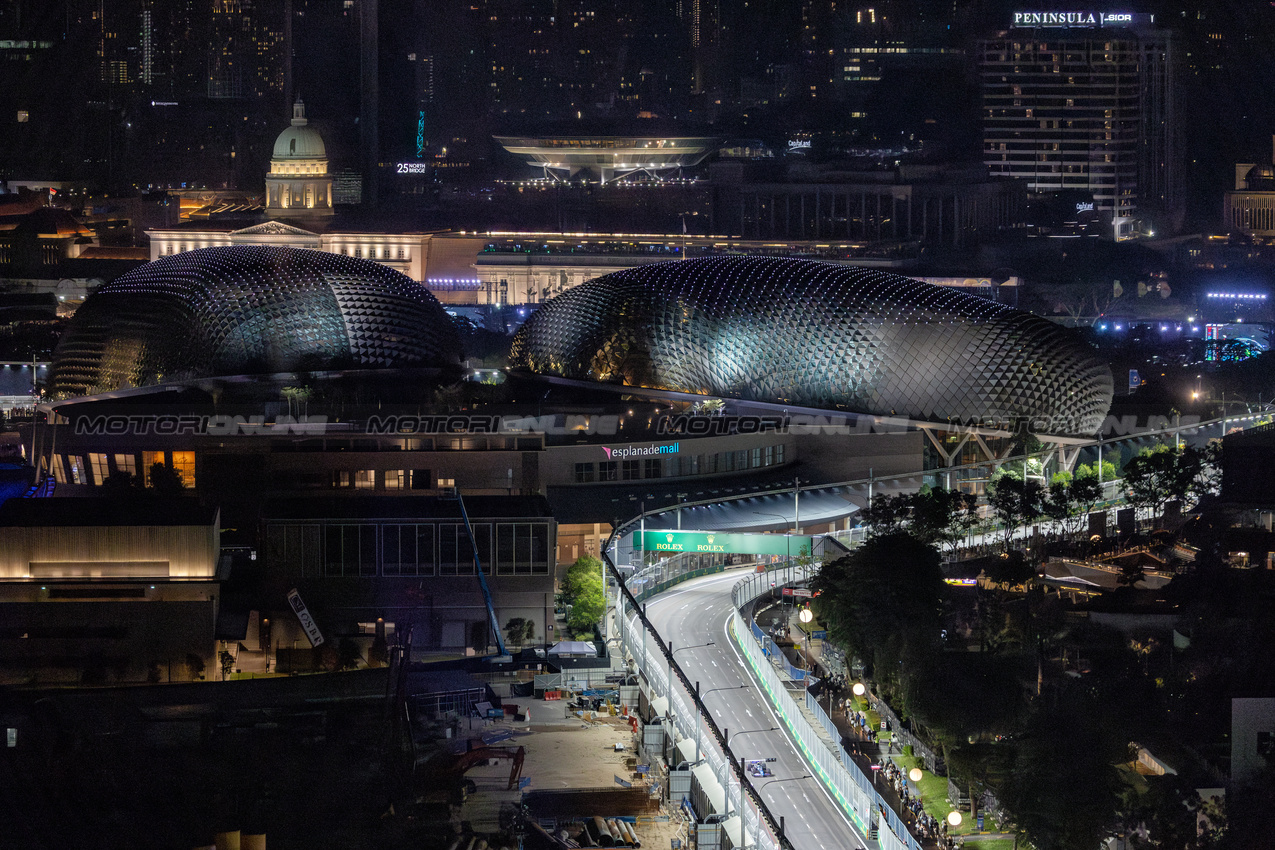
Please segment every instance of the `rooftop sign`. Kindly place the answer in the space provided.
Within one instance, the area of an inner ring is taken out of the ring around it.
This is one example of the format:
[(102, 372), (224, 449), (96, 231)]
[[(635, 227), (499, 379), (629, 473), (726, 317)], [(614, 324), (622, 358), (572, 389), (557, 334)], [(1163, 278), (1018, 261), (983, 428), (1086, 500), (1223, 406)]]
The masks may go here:
[(1057, 12), (1050, 11), (1014, 12), (1013, 27), (1087, 27), (1126, 26), (1134, 23), (1134, 15), (1126, 12), (1117, 12), (1113, 13), (1089, 11)]

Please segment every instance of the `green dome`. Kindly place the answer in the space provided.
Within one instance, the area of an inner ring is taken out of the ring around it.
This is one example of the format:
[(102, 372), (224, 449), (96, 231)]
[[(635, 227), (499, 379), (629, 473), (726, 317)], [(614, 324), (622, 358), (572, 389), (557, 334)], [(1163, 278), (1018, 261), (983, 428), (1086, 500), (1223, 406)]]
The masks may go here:
[(272, 159), (277, 160), (302, 159), (326, 159), (326, 150), (321, 135), (313, 128), (309, 127), (304, 114), (304, 104), (299, 98), (294, 106), (294, 114), (290, 127), (284, 130), (277, 138), (273, 150)]

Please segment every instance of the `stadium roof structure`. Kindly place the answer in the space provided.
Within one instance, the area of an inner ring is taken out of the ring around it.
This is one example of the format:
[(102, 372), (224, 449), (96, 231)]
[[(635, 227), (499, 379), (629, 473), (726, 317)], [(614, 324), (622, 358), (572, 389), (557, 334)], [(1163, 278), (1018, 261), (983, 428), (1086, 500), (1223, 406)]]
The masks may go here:
[(770, 257), (736, 256), (656, 263), (605, 275), (548, 300), (518, 331), (510, 354), (510, 367), (567, 379), (911, 419), (919, 422), (1016, 429), (1024, 423), (1038, 435), (1082, 436), (1097, 432), (1111, 404), (1114, 383), (1109, 367), (1077, 333), (1042, 318), (976, 296), (886, 272), (817, 261)]
[(77, 312), (55, 351), (50, 375), (53, 396), (62, 398), (213, 376), (340, 368), (459, 367), (462, 346), (454, 323), (426, 287), (379, 263), (331, 253), (284, 247), (243, 245), (208, 248), (174, 254), (136, 268), (93, 292)]
[(716, 137), (632, 136), (569, 136), (535, 137), (495, 136), (495, 140), (510, 153), (525, 158), (528, 165), (541, 168), (546, 178), (573, 178), (582, 173), (588, 174), (604, 184), (625, 176), (637, 173), (659, 176), (665, 172), (697, 165), (715, 149), (719, 141)]

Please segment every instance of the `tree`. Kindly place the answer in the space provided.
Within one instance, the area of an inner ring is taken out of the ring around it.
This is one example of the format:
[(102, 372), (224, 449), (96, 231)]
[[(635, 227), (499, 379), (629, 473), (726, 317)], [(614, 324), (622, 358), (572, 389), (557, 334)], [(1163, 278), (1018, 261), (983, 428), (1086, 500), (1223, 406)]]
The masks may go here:
[(337, 657), (338, 670), (356, 669), (362, 657), (360, 649), (357, 643), (349, 638), (342, 638), (338, 645), (337, 652)]
[(874, 678), (883, 686), (909, 691), (908, 676), (921, 675), (940, 648), (940, 609), (944, 589), (939, 554), (934, 547), (902, 532), (872, 537), (852, 553), (824, 564), (811, 586), (818, 594), (812, 603), (817, 616), (828, 625), (830, 638), (870, 664)]
[(125, 470), (116, 469), (108, 474), (103, 483), (104, 492), (113, 495), (120, 495), (133, 492), (140, 488), (140, 483), (133, 474)]
[(1074, 535), (1079, 532), (1085, 517), (1101, 498), (1101, 488), (1094, 476), (1087, 474), (1078, 474), (1075, 478), (1066, 473), (1058, 473), (1052, 479), (1042, 505), (1044, 515), (1060, 523), (1066, 535)]
[(1174, 449), (1164, 445), (1141, 451), (1125, 465), (1124, 476), (1127, 498), (1135, 506), (1151, 510), (1157, 519), (1163, 515), (1164, 507), (1171, 501), (1177, 501), (1184, 506), (1195, 506), (1205, 497), (1217, 492), (1220, 451), (1216, 443), (1204, 449), (1189, 447)]
[(227, 680), (234, 667), (235, 660), (234, 656), (227, 650), (222, 649), (219, 655), (219, 661), (223, 680)]
[(509, 619), (504, 628), (507, 642), (511, 644), (516, 644), (520, 647), (526, 642), (534, 639), (535, 633), (535, 621), (519, 617)]
[(197, 680), (203, 678), (206, 665), (204, 659), (200, 656), (194, 653), (188, 653), (185, 659), (185, 665), (189, 670), (192, 680)]
[(864, 511), (863, 518), (870, 526), (873, 535), (887, 535), (905, 531), (924, 543), (943, 546), (956, 544), (977, 521), (977, 497), (959, 491), (927, 487), (915, 493), (879, 497), (874, 499), (871, 507)]
[(1007, 552), (1014, 534), (1018, 527), (1031, 522), (1043, 515), (1045, 488), (1039, 481), (1025, 481), (1015, 472), (1002, 468), (993, 477), (987, 488), (989, 505), (1003, 525), (1005, 547)]
[(179, 495), (183, 489), (183, 480), (180, 472), (161, 462), (156, 462), (150, 467), (149, 474), (150, 487), (155, 490), (157, 494), (166, 495)]
[(1036, 709), (1015, 741), (1017, 751), (1010, 777), (998, 791), (999, 800), (1011, 811), (1020, 833), (1038, 850), (1093, 850), (1115, 827), (1123, 783), (1114, 765), (1129, 761), (1128, 734), (1117, 718), (1109, 695), (1096, 694), (1089, 683), (1078, 683), (1062, 689), (1054, 700), (1036, 702)]
[(605, 607), (602, 579), (603, 564), (599, 559), (585, 554), (579, 558), (569, 567), (563, 582), (563, 596), (565, 603), (571, 606), (571, 612), (567, 621), (568, 628), (573, 634), (590, 632), (603, 616)]
[(1100, 465), (1096, 460), (1094, 464), (1080, 464), (1076, 469), (1074, 477), (1076, 479), (1091, 477), (1096, 480), (1100, 478), (1102, 483), (1115, 480), (1118, 476), (1117, 470), (1114, 464), (1108, 460), (1103, 460)]

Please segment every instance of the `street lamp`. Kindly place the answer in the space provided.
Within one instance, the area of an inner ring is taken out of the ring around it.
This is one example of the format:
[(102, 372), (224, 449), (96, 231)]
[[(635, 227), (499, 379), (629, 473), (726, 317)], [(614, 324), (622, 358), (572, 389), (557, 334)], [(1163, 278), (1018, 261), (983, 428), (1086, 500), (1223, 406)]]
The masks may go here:
[(696, 700), (698, 704), (696, 714), (695, 745), (695, 763), (698, 764), (700, 760), (700, 719), (702, 715), (706, 710), (703, 703), (703, 698), (712, 693), (718, 691), (736, 690), (745, 689), (750, 686), (746, 684), (741, 684), (734, 686), (727, 686), (708, 689), (701, 697), (700, 690), (700, 684), (697, 680), (695, 683), (695, 690)]
[(675, 494), (677, 501), (677, 529), (680, 531), (682, 527), (682, 500), (689, 494), (687, 493), (680, 492)]
[[(798, 620), (803, 626), (807, 626), (813, 619), (813, 614), (809, 607), (803, 607), (798, 614)], [(806, 669), (810, 669), (809, 649), (809, 631), (803, 628), (804, 637), (806, 645), (805, 665)]]
[[(745, 771), (745, 758), (740, 756), (737, 767), (739, 772), (741, 813), (742, 818), (744, 795)], [(733, 755), (730, 746), (730, 729), (723, 729), (725, 744), (725, 756), (734, 765)], [(773, 726), (765, 729), (747, 730), (735, 733), (736, 738), (749, 734), (778, 731), (779, 727)]]
[(666, 719), (671, 718), (671, 711), (674, 687), (672, 675), (673, 657), (676, 651), (680, 651), (711, 646), (715, 646), (714, 642), (710, 640), (706, 643), (698, 645), (686, 646), (675, 649), (673, 643), (669, 642), (667, 674), (668, 692), (668, 708), (666, 711)]
[(768, 785), (780, 782), (797, 781), (811, 778), (811, 774), (803, 774), (802, 776), (771, 779), (763, 783), (757, 790), (760, 795)]
[[(792, 781), (798, 781), (811, 778), (811, 774), (804, 774), (797, 777), (792, 777), (773, 779), (768, 780), (758, 787), (757, 792), (759, 799), (767, 786), (774, 783)], [(754, 846), (760, 848), (761, 844), (760, 840), (761, 836), (761, 818), (759, 809), (756, 824)], [(782, 841), (782, 826), (780, 836)]]
[(947, 815), (946, 819), (948, 824), (953, 827), (959, 827), (963, 819), (961, 812), (954, 810)]

